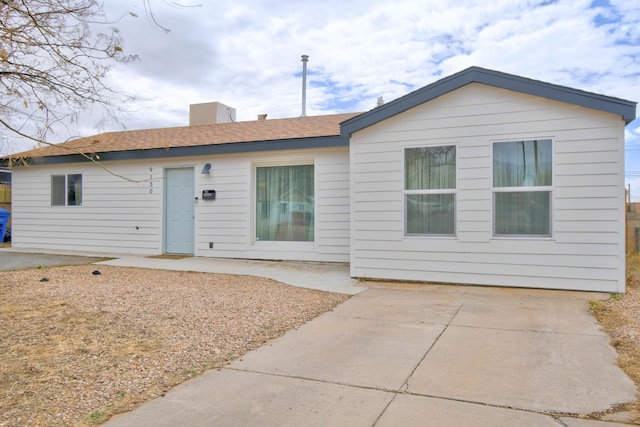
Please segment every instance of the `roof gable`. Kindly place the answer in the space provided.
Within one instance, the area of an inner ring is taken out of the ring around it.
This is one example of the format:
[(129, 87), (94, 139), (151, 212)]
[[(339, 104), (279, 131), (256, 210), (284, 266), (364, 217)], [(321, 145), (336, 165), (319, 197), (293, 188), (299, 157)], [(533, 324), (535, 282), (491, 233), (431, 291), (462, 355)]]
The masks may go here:
[(576, 105), (619, 115), (623, 118), (627, 125), (636, 118), (636, 102), (611, 97), (579, 90), (478, 67), (470, 67), (460, 72), (439, 80), (404, 96), (346, 121), (341, 126), (341, 133), (343, 137), (349, 137), (353, 133), (419, 105), (430, 101), (440, 96), (472, 83), (478, 83)]

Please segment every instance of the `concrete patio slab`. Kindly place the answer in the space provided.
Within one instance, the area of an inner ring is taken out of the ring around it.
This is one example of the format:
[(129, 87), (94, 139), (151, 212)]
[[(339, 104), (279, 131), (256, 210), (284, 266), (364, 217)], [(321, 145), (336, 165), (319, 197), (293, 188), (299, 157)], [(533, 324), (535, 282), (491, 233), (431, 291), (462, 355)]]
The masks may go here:
[(166, 395), (142, 406), (135, 411), (108, 421), (110, 427), (143, 426), (164, 427), (186, 426), (195, 427), (226, 426), (250, 426), (255, 425), (281, 427), (315, 426), (319, 427), (342, 426), (371, 427), (394, 395), (382, 391), (353, 388), (338, 385), (277, 376), (226, 370), (208, 372), (175, 388)]
[(451, 325), (485, 328), (517, 330), (596, 335), (607, 336), (588, 309), (588, 305), (583, 299), (575, 298), (525, 297), (514, 301), (514, 297), (509, 297), (497, 295), (490, 297), (480, 295), (473, 296), (467, 295), (463, 298), (464, 308), (459, 311)]
[(483, 405), (410, 395), (398, 395), (392, 402), (378, 422), (375, 427), (416, 426), (431, 427), (475, 427), (480, 426), (503, 427), (523, 426), (532, 427), (560, 427), (558, 423), (550, 416), (535, 413), (499, 408)]
[(370, 289), (360, 294), (361, 298), (353, 298), (349, 301), (335, 308), (333, 314), (357, 318), (383, 320), (387, 321), (420, 323), (444, 325), (449, 324), (462, 305), (459, 298), (451, 294), (431, 293), (427, 296), (423, 292), (415, 291), (402, 291), (375, 289)]
[(530, 410), (583, 414), (606, 410), (617, 404), (635, 399), (636, 389), (632, 381), (615, 365), (616, 355), (605, 336), (550, 333), (450, 326), (417, 369), (408, 383), (408, 390), (413, 393)]
[(231, 364), (232, 369), (244, 370), (318, 380), (364, 387), (372, 387), (384, 390), (399, 390), (443, 329), (441, 325), (420, 324), (405, 322), (393, 322), (370, 319), (350, 318), (328, 313), (296, 330), (287, 334), (272, 345), (264, 346), (248, 354), (242, 359)]

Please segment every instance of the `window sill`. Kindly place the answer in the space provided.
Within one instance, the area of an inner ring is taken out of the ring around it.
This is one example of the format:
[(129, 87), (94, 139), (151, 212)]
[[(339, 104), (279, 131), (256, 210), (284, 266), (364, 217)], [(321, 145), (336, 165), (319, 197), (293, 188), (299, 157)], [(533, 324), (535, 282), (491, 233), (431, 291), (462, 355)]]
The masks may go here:
[(266, 245), (282, 246), (295, 244), (296, 245), (315, 245), (316, 241), (298, 241), (294, 240), (288, 241), (263, 240), (255, 240), (251, 243), (255, 245), (268, 246)]
[(499, 240), (497, 241), (506, 240), (517, 240), (538, 241), (553, 241), (556, 239), (552, 236), (547, 236), (525, 235), (520, 236), (516, 235), (510, 235), (508, 236), (492, 236), (490, 240)]
[(449, 240), (457, 240), (459, 236), (455, 235), (446, 235), (428, 234), (424, 234), (420, 235), (416, 234), (408, 235), (404, 234), (402, 238), (413, 239), (428, 239)]

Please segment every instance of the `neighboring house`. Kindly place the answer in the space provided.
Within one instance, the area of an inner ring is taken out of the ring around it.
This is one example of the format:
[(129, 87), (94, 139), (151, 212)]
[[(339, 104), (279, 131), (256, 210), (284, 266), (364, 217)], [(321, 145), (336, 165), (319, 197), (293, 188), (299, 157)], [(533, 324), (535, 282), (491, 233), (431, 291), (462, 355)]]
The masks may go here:
[[(184, 127), (107, 133), (21, 154), (31, 166), (13, 168), (13, 247), (21, 248), (151, 255), (165, 253), (192, 254), (196, 256), (334, 262), (349, 262), (352, 277), (524, 287), (623, 292), (625, 287), (624, 126), (635, 119), (635, 103), (480, 68), (472, 67), (365, 113), (221, 123)], [(100, 162), (100, 167), (77, 153), (86, 153)], [(219, 122), (221, 104), (214, 104)]]

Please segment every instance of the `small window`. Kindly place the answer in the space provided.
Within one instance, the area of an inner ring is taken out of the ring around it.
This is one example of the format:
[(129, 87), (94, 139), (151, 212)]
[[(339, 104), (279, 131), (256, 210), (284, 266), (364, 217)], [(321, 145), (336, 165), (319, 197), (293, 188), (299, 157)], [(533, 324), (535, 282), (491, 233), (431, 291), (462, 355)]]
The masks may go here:
[(551, 237), (552, 175), (552, 143), (550, 139), (493, 143), (493, 194), (494, 236), (524, 236)]
[(446, 146), (436, 146), (412, 148), (405, 149), (405, 207), (406, 211), (405, 228), (406, 235), (440, 235), (451, 236), (455, 235), (456, 187), (456, 146), (451, 144)]
[(315, 210), (314, 195), (314, 165), (295, 165), (291, 166), (256, 167), (256, 241), (303, 241), (310, 242), (314, 241), (314, 214)]
[(69, 174), (67, 175), (53, 175), (51, 178), (51, 206), (82, 206), (82, 174)]

